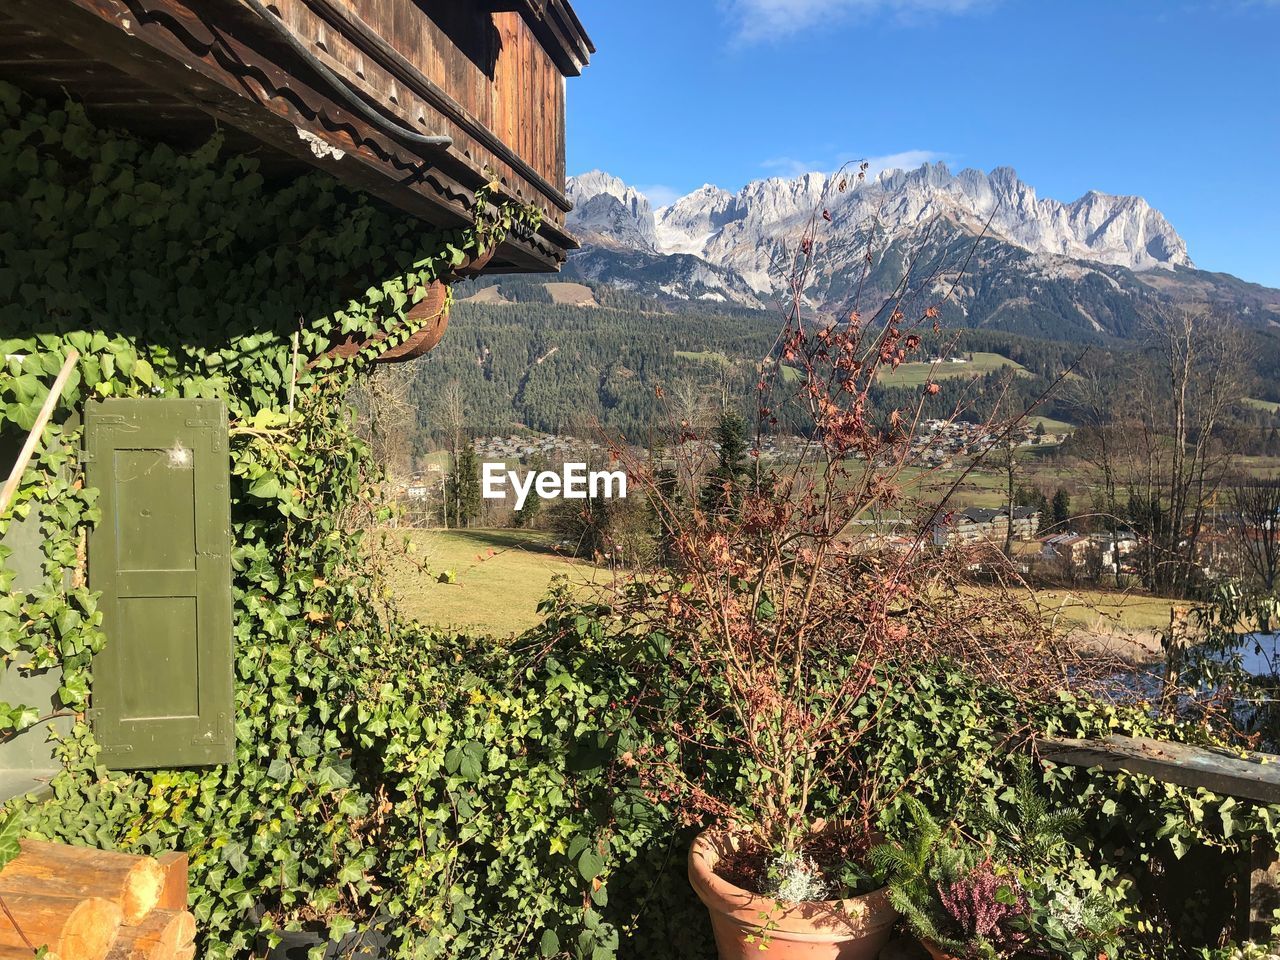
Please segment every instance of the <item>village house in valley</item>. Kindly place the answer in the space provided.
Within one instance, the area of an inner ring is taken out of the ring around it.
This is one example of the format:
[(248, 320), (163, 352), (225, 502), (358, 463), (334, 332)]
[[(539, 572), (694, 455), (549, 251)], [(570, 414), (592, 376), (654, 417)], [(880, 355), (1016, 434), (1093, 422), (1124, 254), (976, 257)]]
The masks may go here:
[(964, 546), (985, 543), (1002, 544), (1008, 536), (1012, 524), (1012, 539), (1016, 541), (1027, 541), (1035, 539), (1040, 523), (1040, 512), (1029, 507), (1013, 507), (1011, 522), (1009, 511), (1004, 508), (990, 508), (971, 507), (940, 517), (933, 525), (933, 542), (935, 546)]

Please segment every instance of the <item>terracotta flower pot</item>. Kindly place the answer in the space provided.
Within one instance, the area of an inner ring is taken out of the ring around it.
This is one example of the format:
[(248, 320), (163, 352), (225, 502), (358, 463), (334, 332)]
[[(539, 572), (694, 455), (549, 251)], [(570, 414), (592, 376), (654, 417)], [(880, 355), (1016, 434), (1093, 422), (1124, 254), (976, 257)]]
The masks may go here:
[(929, 954), (932, 960), (959, 960), (942, 948), (927, 939), (921, 939), (919, 942)]
[(874, 960), (888, 941), (898, 914), (891, 906), (884, 888), (850, 899), (787, 904), (745, 890), (716, 875), (714, 867), (726, 853), (736, 848), (736, 839), (705, 831), (694, 840), (689, 859), (689, 877), (693, 888), (710, 913), (720, 960)]

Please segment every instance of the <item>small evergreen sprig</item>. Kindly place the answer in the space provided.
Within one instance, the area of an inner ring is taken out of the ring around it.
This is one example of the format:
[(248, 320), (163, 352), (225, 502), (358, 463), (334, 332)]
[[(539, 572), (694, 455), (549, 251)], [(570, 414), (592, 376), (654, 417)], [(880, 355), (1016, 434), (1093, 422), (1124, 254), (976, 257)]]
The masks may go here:
[(910, 825), (909, 838), (904, 844), (880, 844), (869, 851), (869, 859), (874, 869), (887, 879), (889, 900), (914, 934), (945, 949), (976, 957), (997, 956), (994, 952), (982, 953), (984, 946), (960, 929), (960, 920), (949, 912), (943, 900), (942, 891), (952, 889), (966, 879), (988, 858), (986, 850), (947, 832), (918, 799), (906, 795), (903, 799)]
[(1020, 866), (1042, 865), (1070, 846), (1067, 838), (1082, 829), (1082, 819), (1075, 812), (1053, 811), (1038, 788), (1029, 757), (1019, 756), (1014, 761), (1015, 771), (1011, 814), (1006, 817), (983, 810), (975, 818), (975, 826), (981, 832), (993, 836), (1009, 861)]

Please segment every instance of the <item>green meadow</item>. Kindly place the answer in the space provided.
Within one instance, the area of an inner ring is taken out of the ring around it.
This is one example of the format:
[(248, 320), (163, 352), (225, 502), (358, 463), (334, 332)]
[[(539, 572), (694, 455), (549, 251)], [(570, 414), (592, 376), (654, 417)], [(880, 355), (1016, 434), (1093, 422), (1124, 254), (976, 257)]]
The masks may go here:
[(583, 585), (605, 574), (593, 565), (566, 556), (556, 548), (551, 535), (539, 532), (499, 529), (386, 531), (395, 556), (391, 560), (391, 584), (403, 611), (426, 625), (507, 638), (538, 623), (537, 605), (547, 594), (555, 577), (562, 576)]
[(1018, 371), (1025, 371), (1024, 366), (997, 353), (976, 352), (966, 355), (973, 357), (969, 363), (944, 363), (932, 364), (925, 362), (906, 363), (893, 370), (882, 368), (880, 380), (888, 386), (901, 387), (911, 387), (920, 386), (931, 380), (954, 378), (971, 378), (1008, 368)]

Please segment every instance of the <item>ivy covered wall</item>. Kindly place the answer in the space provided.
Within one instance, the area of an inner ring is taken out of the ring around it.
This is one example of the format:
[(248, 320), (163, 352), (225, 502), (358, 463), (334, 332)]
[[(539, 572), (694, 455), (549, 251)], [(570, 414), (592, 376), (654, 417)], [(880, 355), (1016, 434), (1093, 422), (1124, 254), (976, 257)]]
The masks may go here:
[[(440, 233), (317, 174), (268, 185), (251, 157), (228, 155), (217, 138), (189, 154), (95, 126), (78, 105), (40, 102), (5, 84), (0, 89), (0, 435), (24, 437), (69, 349), (80, 351), (80, 360), (0, 532), (19, 520), (40, 526), (43, 574), (38, 583), (15, 584), (11, 563), (0, 568), (0, 646), (8, 669), (64, 670), (59, 696), (64, 711), (80, 713), (90, 697), (92, 656), (107, 642), (85, 572), (85, 534), (99, 516), (78, 467), (78, 410), (99, 397), (219, 397), (231, 410), (237, 747), (234, 767), (112, 775), (96, 767), (93, 738), (81, 723), (59, 748), (67, 770), (53, 780), (54, 801), (31, 805), (29, 826), (44, 835), (109, 847), (188, 850), (192, 855), (195, 911), (210, 956), (243, 954), (251, 931), (245, 907), (261, 904), (285, 919), (354, 915), (370, 902), (373, 851), (358, 827), (372, 815), (370, 794), (352, 788), (358, 777), (347, 716), (357, 698), (353, 662), (368, 661), (398, 630), (373, 579), (354, 519), (369, 501), (370, 473), (342, 397), (375, 355), (413, 333), (403, 318), (426, 286), (498, 241), (526, 211), (506, 209), (475, 227)], [(344, 334), (392, 334), (350, 361), (317, 359)], [(2, 736), (44, 721), (38, 704), (8, 703), (0, 714)]]

